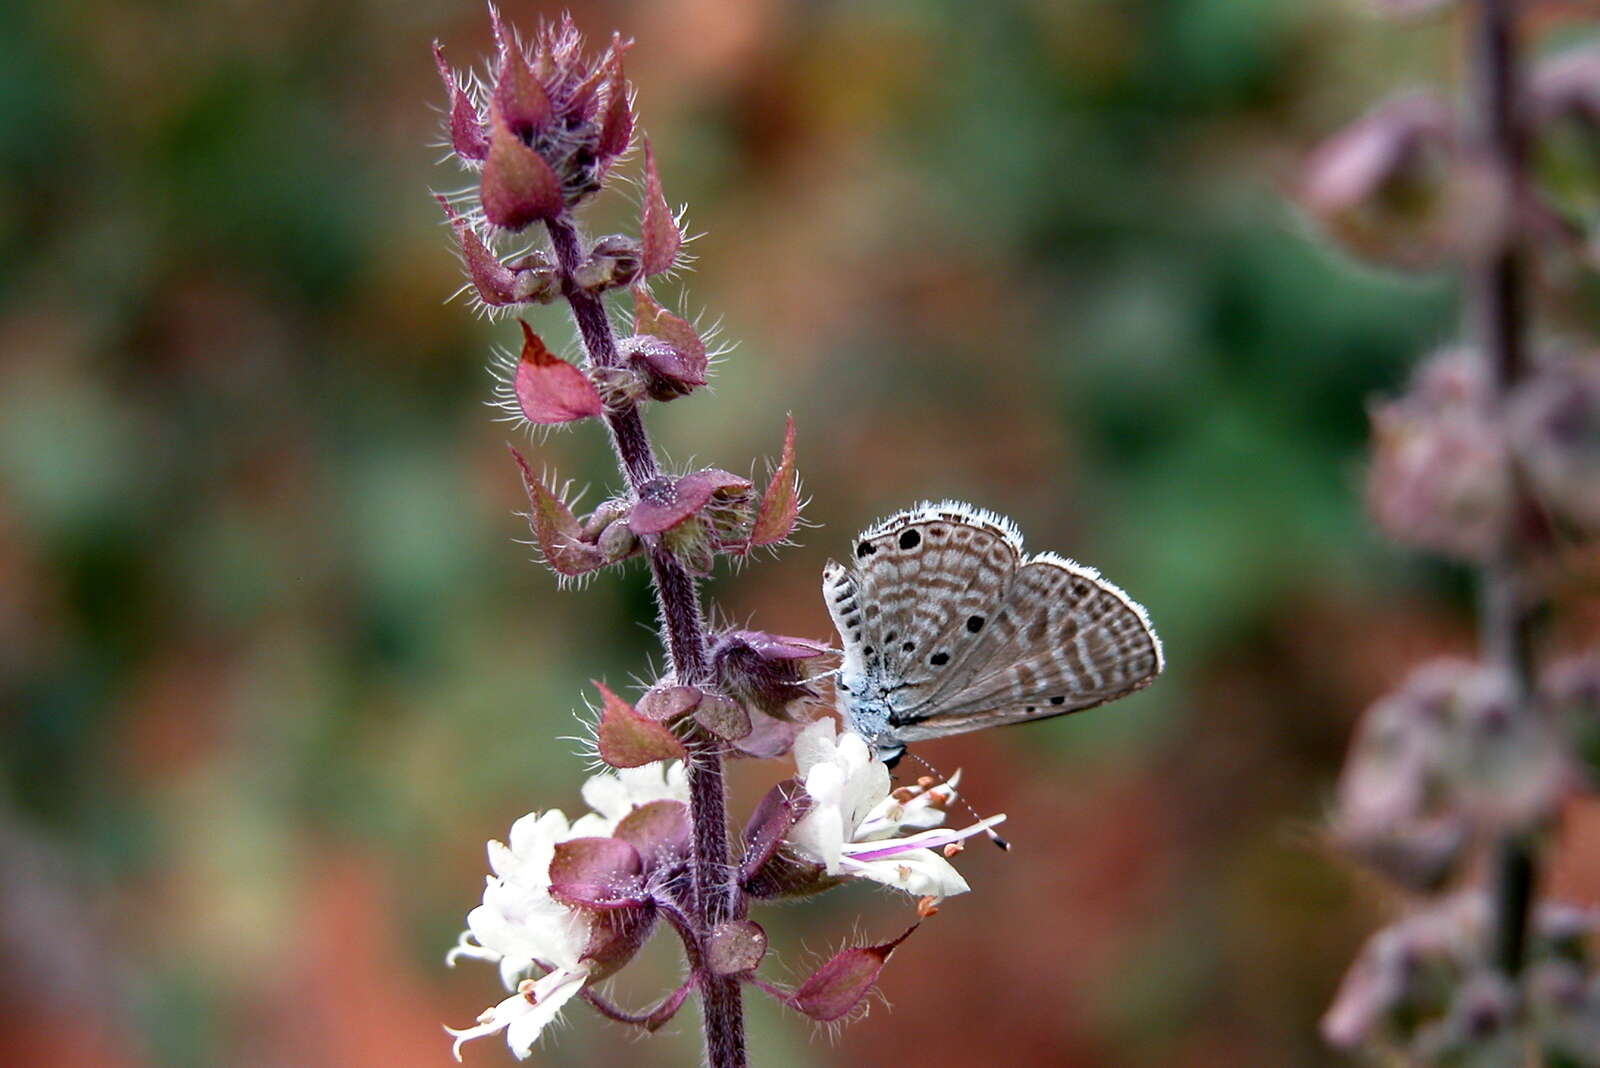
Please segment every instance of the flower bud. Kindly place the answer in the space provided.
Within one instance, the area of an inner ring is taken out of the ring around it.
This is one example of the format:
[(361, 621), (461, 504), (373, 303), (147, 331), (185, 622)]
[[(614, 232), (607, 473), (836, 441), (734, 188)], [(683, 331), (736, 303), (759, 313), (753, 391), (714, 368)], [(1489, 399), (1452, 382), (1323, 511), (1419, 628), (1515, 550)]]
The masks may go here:
[(719, 634), (714, 641), (711, 654), (712, 673), (721, 691), (774, 717), (789, 720), (789, 706), (796, 701), (815, 699), (819, 694), (809, 685), (805, 662), (825, 655), (830, 651), (826, 645), (806, 639), (773, 635), (758, 631), (734, 630)]
[(569, 17), (564, 17), (543, 28), (529, 50), (494, 13), (497, 53), (487, 92), (487, 131), (474, 103), (460, 90), (453, 74), (438, 61), (452, 95), (450, 129), (452, 146), (465, 161), (484, 163), (480, 193), (486, 219), (513, 232), (562, 213), (600, 188), (604, 174), (629, 145), (633, 126), (630, 91), (622, 69), (622, 55), (628, 45), (616, 36), (606, 54), (591, 61), (582, 54), (582, 41)]
[(1482, 559), (1494, 551), (1505, 528), (1512, 503), (1512, 487), (1505, 440), (1490, 415), (1483, 365), (1470, 350), (1452, 349), (1433, 356), (1420, 367), (1406, 395), (1375, 405), (1372, 410), (1374, 454), (1368, 477), (1367, 502), (1375, 521), (1395, 540), (1472, 560)]
[(607, 564), (618, 563), (639, 553), (642, 547), (639, 538), (630, 527), (626, 518), (621, 518), (611, 523), (602, 532), (596, 543), (602, 557)]
[(657, 401), (669, 401), (686, 395), (706, 383), (707, 362), (703, 353), (697, 358), (681, 352), (670, 343), (654, 336), (638, 335), (620, 340), (619, 349), (632, 368), (646, 395)]
[(652, 368), (654, 372), (690, 388), (704, 383), (709, 359), (705, 342), (690, 323), (666, 311), (642, 285), (633, 287), (634, 307), (633, 334), (637, 336), (653, 338), (665, 343), (672, 350), (675, 363)]
[(1389, 99), (1317, 148), (1308, 163), (1299, 196), (1302, 206), (1323, 230), (1356, 256), (1386, 266), (1406, 270), (1427, 270), (1438, 266), (1460, 246), (1460, 229), (1468, 221), (1465, 202), (1470, 183), (1465, 182), (1448, 107), (1432, 93), (1413, 93)]
[(703, 469), (676, 479), (661, 476), (642, 486), (629, 520), (633, 531), (640, 536), (661, 535), (662, 543), (692, 575), (709, 574), (717, 553), (729, 551), (744, 544), (751, 519), (750, 482), (720, 469)]
[(617, 521), (626, 519), (630, 509), (629, 501), (621, 498), (611, 498), (601, 503), (582, 521), (581, 528), (583, 540), (593, 543), (598, 542), (604, 530)]
[(636, 242), (619, 235), (612, 235), (598, 240), (591, 248), (588, 259), (575, 271), (574, 282), (579, 288), (592, 293), (601, 293), (608, 289), (631, 285), (640, 274), (640, 251)]

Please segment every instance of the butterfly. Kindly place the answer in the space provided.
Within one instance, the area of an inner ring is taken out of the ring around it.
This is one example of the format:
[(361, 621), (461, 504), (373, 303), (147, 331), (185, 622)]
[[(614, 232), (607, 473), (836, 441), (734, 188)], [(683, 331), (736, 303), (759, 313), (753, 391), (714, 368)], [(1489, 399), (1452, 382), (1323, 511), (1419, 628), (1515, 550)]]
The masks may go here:
[(925, 503), (887, 518), (860, 534), (853, 548), (851, 566), (829, 561), (823, 573), (823, 595), (844, 649), (836, 683), (837, 704), (849, 727), (875, 745), (879, 758), (892, 766), (910, 743), (995, 726), (1029, 722), (1099, 706), (1144, 688), (1163, 670), (1163, 649), (1143, 607), (1092, 569), (1052, 553), (1024, 556), (1020, 533), (1008, 519), (960, 502)]

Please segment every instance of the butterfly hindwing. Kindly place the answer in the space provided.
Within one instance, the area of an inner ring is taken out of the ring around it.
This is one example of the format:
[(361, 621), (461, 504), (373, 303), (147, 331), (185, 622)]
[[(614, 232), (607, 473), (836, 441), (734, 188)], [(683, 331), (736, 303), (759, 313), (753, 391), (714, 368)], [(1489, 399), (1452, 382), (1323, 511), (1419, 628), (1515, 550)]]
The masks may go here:
[(900, 739), (911, 741), (1079, 711), (1122, 697), (1147, 685), (1162, 668), (1161, 649), (1142, 608), (1092, 570), (1050, 553), (1033, 559), (1017, 571), (990, 629), (973, 644), (958, 675), (931, 697), (921, 716), (909, 716), (895, 727)]

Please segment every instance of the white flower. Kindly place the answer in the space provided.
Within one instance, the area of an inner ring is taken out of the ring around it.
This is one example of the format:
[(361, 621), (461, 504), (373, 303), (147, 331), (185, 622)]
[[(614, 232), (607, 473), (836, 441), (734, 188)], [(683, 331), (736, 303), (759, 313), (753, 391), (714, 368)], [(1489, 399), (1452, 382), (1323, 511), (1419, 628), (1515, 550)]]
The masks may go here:
[[(559, 809), (525, 815), (512, 824), (508, 843), (488, 842), (490, 871), (481, 904), (467, 915), (467, 930), (445, 959), (449, 966), (462, 957), (497, 964), (505, 986), (516, 993), (485, 1012), (473, 1028), (445, 1030), (455, 1036), (454, 1055), (459, 1062), (463, 1042), (505, 1030), (508, 1044), (518, 1059), (527, 1057), (542, 1028), (554, 1019), (562, 1005), (581, 990), (593, 968), (582, 956), (591, 941), (592, 921), (589, 915), (551, 897), (549, 869), (557, 844), (576, 838), (609, 836), (619, 822), (637, 806), (660, 800), (688, 801), (687, 779), (683, 765), (658, 763), (639, 768), (594, 775), (582, 786), (582, 797), (595, 810), (571, 822)], [(544, 974), (536, 980), (527, 977), (536, 970)]]
[(942, 828), (947, 804), (955, 798), (955, 778), (944, 784), (923, 783), (891, 792), (889, 770), (875, 758), (865, 740), (850, 731), (837, 736), (833, 720), (824, 718), (807, 726), (797, 738), (792, 752), (813, 807), (790, 831), (789, 841), (823, 865), (829, 875), (862, 877), (904, 890), (915, 896), (944, 897), (968, 891), (967, 883), (939, 850), (1004, 821), (1003, 813), (960, 830)]

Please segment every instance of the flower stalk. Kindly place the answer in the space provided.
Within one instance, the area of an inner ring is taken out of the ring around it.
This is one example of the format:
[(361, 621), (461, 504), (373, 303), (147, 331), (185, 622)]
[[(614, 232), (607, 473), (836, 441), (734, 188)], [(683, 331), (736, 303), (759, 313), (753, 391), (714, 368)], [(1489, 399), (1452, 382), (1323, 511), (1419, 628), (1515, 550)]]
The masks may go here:
[[(1500, 238), (1471, 266), (1468, 289), (1469, 313), (1481, 358), (1487, 367), (1488, 402), (1502, 427), (1509, 398), (1527, 375), (1524, 332), (1524, 284), (1516, 213), (1526, 198), (1522, 92), (1516, 28), (1512, 0), (1474, 0), (1469, 16), (1472, 22), (1471, 77), (1479, 147), (1499, 189)], [(1514, 462), (1509, 470), (1511, 495), (1496, 545), (1480, 571), (1479, 633), (1483, 656), (1509, 683), (1512, 705), (1510, 715), (1520, 718), (1532, 715), (1533, 668), (1532, 637), (1538, 607), (1524, 581), (1530, 553), (1525, 542), (1537, 512)], [(1499, 843), (1496, 858), (1492, 958), (1504, 976), (1514, 979), (1522, 968), (1536, 871), (1532, 835), (1512, 832)]]
[[(731, 916), (730, 903), (737, 891), (730, 860), (726, 791), (721, 755), (715, 745), (698, 745), (688, 761), (692, 842), (690, 861), (694, 922), (704, 932)], [(680, 684), (696, 685), (706, 680), (708, 643), (695, 580), (658, 539), (648, 547), (653, 589), (673, 674)], [(621, 365), (617, 341), (600, 296), (578, 285), (574, 277), (584, 261), (583, 242), (568, 210), (546, 221), (564, 295), (592, 368), (614, 368)], [(742, 1068), (747, 1062), (739, 982), (704, 971), (700, 976), (706, 1044), (711, 1068)], [(631, 401), (607, 412), (604, 418), (622, 473), (635, 496), (661, 472), (638, 403)]]

